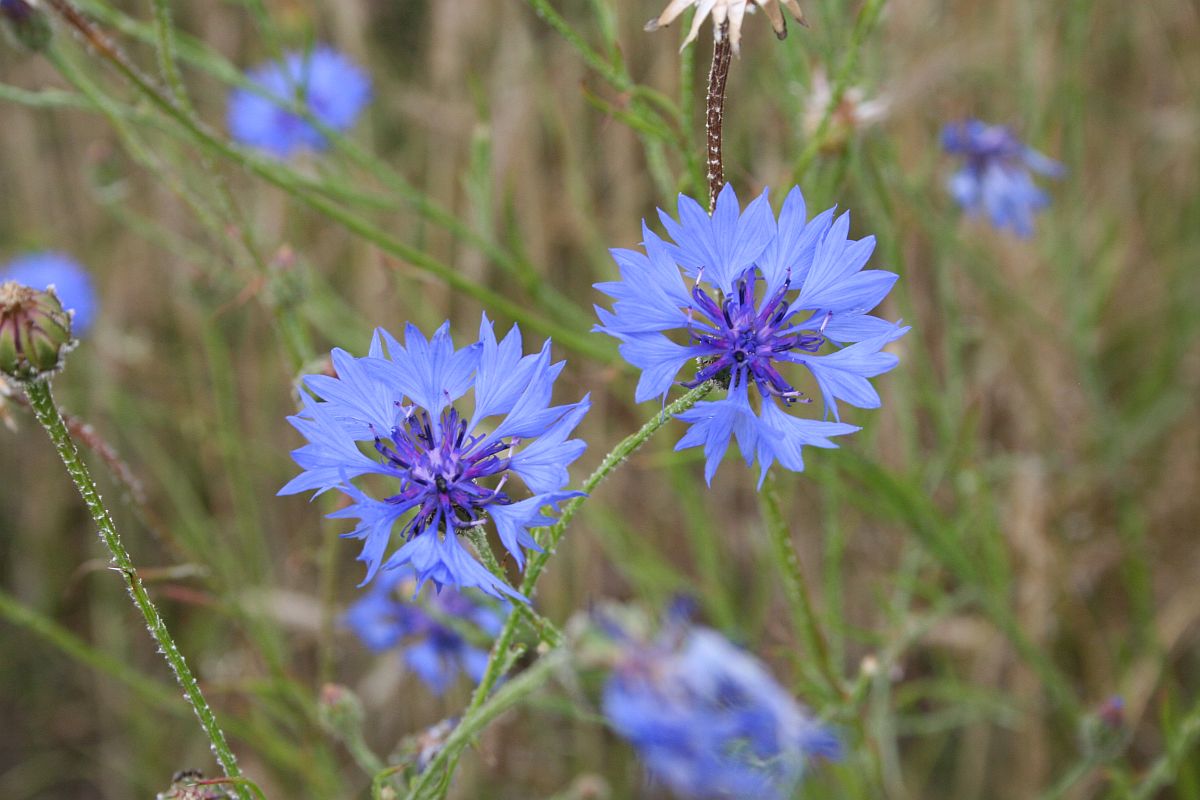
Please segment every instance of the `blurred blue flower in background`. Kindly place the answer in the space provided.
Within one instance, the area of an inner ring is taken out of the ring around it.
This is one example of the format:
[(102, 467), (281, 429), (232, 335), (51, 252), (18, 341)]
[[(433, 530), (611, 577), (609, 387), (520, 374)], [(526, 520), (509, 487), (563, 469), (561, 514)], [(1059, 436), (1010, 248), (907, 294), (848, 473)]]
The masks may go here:
[(44, 290), (53, 285), (63, 308), (74, 312), (72, 323), (72, 336), (83, 337), (88, 333), (94, 321), (98, 306), (96, 292), (90, 275), (78, 262), (64, 254), (56, 252), (34, 252), (16, 258), (0, 269), (0, 282), (14, 281), (38, 290)]
[[(461, 543), (459, 536), (491, 519), (502, 543), (520, 569), (524, 563), (524, 549), (541, 550), (528, 530), (554, 523), (542, 510), (579, 493), (560, 491), (570, 479), (566, 468), (587, 448), (583, 441), (568, 437), (591, 406), (587, 396), (575, 404), (550, 406), (552, 387), (565, 362), (551, 363), (548, 340), (538, 354), (524, 355), (520, 331), (516, 326), (498, 343), (487, 316), (483, 317), (478, 342), (455, 351), (446, 322), (429, 341), (414, 325), (407, 325), (404, 345), (381, 329), (375, 331), (368, 357), (356, 358), (338, 348), (331, 353), (337, 376), (306, 375), (302, 411), (288, 419), (310, 442), (291, 454), (304, 471), (280, 490), (280, 494), (339, 489), (353, 501), (329, 517), (360, 519), (358, 527), (343, 536), (364, 540), (360, 560), (367, 564), (366, 584), (382, 566), (390, 570), (409, 565), (416, 571), (418, 586), (431, 579), (437, 586), (474, 587), (496, 597), (526, 598), (478, 562)], [(370, 473), (399, 482), (393, 492), (378, 501), (351, 482)], [(385, 560), (393, 528), (402, 518), (405, 543)], [(508, 479), (519, 476), (531, 495), (517, 501)], [(468, 416), (453, 404), (473, 389), (475, 402)]]
[[(838, 400), (863, 409), (879, 407), (881, 400), (868, 379), (894, 368), (899, 359), (881, 350), (910, 329), (868, 314), (885, 298), (898, 276), (888, 271), (863, 269), (875, 246), (874, 237), (850, 241), (848, 212), (835, 219), (833, 208), (808, 221), (805, 201), (798, 187), (791, 190), (776, 222), (765, 191), (742, 212), (732, 187), (724, 186), (711, 218), (694, 199), (680, 195), (677, 221), (660, 210), (660, 217), (674, 244), (660, 239), (643, 224), (644, 252), (619, 249), (611, 251), (621, 271), (621, 281), (597, 284), (598, 289), (616, 300), (611, 311), (597, 307), (598, 330), (619, 339), (621, 356), (643, 371), (635, 393), (638, 402), (666, 394), (689, 361), (697, 365), (694, 375), (681, 385), (692, 388), (713, 378), (729, 388), (725, 399), (701, 402), (678, 418), (692, 424), (675, 449), (704, 446), (707, 481), (711, 480), (734, 435), (747, 465), (759, 460), (760, 482), (775, 460), (790, 470), (803, 470), (802, 446), (835, 447), (829, 438), (859, 430), (840, 421)], [(835, 421), (798, 418), (784, 411), (808, 400), (784, 372), (806, 367), (822, 395), (825, 413)]]
[(417, 604), (412, 590), (416, 585), (416, 575), (409, 569), (388, 570), (372, 583), (366, 594), (349, 608), (343, 618), (344, 623), (372, 650), (380, 652), (399, 646), (406, 664), (437, 694), (443, 694), (461, 671), (478, 683), (487, 667), (488, 651), (469, 643), (459, 630), (438, 620), (453, 618), (491, 638), (498, 634), (503, 622), (503, 613), (452, 589), (447, 589), (430, 596), (427, 607)]
[(959, 205), (970, 215), (985, 213), (997, 229), (1011, 228), (1018, 236), (1026, 237), (1032, 234), (1034, 213), (1048, 205), (1049, 196), (1034, 184), (1031, 172), (1059, 179), (1065, 172), (1063, 165), (1024, 145), (1011, 129), (971, 119), (946, 125), (942, 132), (943, 147), (949, 153), (964, 157), (966, 163), (948, 180), (948, 190)]
[(685, 798), (755, 798), (765, 800), (790, 797), (812, 757), (840, 759), (842, 747), (834, 734), (814, 720), (774, 680), (761, 662), (714, 631), (675, 620), (666, 626), (655, 642), (645, 643), (617, 634), (624, 651), (603, 692), (602, 710), (615, 730), (635, 747), (651, 775)]
[(339, 132), (349, 129), (371, 97), (371, 83), (366, 73), (345, 56), (326, 46), (319, 46), (309, 53), (289, 52), (282, 61), (264, 64), (248, 73), (248, 79), (259, 91), (239, 87), (231, 93), (228, 112), (228, 123), (232, 138), (241, 143), (285, 159), (304, 149), (319, 151), (328, 148), (328, 140), (314, 125), (286, 108), (290, 103), (302, 107), (324, 126)]

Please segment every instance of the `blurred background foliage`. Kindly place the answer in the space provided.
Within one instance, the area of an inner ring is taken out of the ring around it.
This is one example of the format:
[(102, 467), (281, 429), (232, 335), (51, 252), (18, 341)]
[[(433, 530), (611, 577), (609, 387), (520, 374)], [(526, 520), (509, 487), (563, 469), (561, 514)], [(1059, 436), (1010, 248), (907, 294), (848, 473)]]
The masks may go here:
[[(801, 184), (813, 211), (836, 203), (853, 211), (853, 235), (878, 235), (874, 264), (902, 274), (886, 312), (915, 326), (898, 345), (902, 366), (879, 381), (885, 407), (849, 418), (867, 429), (837, 450), (811, 453), (806, 474), (780, 476), (789, 522), (848, 696), (829, 694), (792, 626), (748, 472), (729, 462), (706, 490), (696, 455), (671, 452), (678, 429), (653, 441), (585, 506), (539, 589), (538, 606), (555, 621), (609, 597), (659, 606), (681, 591), (698, 596), (702, 618), (764, 657), (799, 696), (844, 731), (851, 757), (816, 769), (803, 796), (850, 798), (1200, 798), (1200, 345), (1200, 10), (1193, 1), (807, 0), (810, 26), (777, 43), (764, 19), (749, 19), (729, 83), (725, 173), (742, 195)], [(60, 24), (47, 54), (0, 48), (0, 259), (41, 247), (67, 250), (91, 267), (101, 290), (102, 318), (56, 385), (60, 401), (92, 429), (92, 458), (131, 550), (233, 740), (244, 767), (270, 797), (367, 797), (371, 778), (319, 721), (320, 686), (336, 680), (364, 698), (366, 739), (380, 754), (462, 708), (469, 686), (436, 699), (391, 655), (373, 657), (336, 623), (362, 575), (326, 504), (273, 496), (292, 473), (294, 379), (336, 345), (362, 354), (372, 327), (452, 321), (466, 337), (481, 312), (553, 339), (568, 364), (558, 398), (594, 391), (579, 475), (655, 409), (631, 405), (633, 379), (592, 325), (593, 282), (615, 275), (606, 248), (637, 244), (641, 222), (681, 190), (702, 196), (702, 105), (711, 34), (678, 55), (685, 26), (642, 33), (663, 0), (424, 0), (85, 2), (78, 3), (181, 111), (168, 114)], [(0, 431), (0, 798), (151, 798), (178, 768), (215, 769), (189, 712), (98, 549), (89, 519), (32, 418), (16, 408), (17, 432)], [(492, 727), (462, 764), (451, 797), (656, 797), (629, 750), (596, 722), (593, 684), (561, 685)], [(363, 121), (328, 154), (277, 163), (226, 146), (225, 99), (244, 68), (312, 42), (330, 42), (370, 69), (376, 96)], [(1033, 239), (1021, 242), (959, 217), (941, 186), (951, 167), (938, 151), (939, 125), (969, 115), (1007, 124), (1069, 169)], [(1112, 695), (1124, 697), (1124, 714), (1096, 716)], [(173, 41), (179, 73), (161, 56)]]

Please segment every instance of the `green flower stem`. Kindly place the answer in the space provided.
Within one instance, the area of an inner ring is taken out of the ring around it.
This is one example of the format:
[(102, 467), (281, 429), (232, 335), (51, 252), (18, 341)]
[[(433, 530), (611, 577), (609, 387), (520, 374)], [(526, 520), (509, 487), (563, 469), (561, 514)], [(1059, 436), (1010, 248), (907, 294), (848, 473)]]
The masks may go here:
[(111, 553), (113, 563), (124, 579), (131, 597), (147, 623), (148, 628), (175, 675), (211, 743), (212, 749), (227, 777), (238, 781), (240, 797), (246, 795), (241, 790), (242, 775), (235, 757), (226, 740), (190, 669), (149, 596), (120, 538), (110, 515), (53, 399), (48, 380), (38, 380), (26, 384), (24, 388), (34, 413), (49, 435), (71, 478), (75, 483), (99, 530), (100, 538)]
[(833, 695), (845, 699), (847, 695), (833, 663), (827, 641), (816, 616), (810, 594), (792, 539), (790, 529), (783, 515), (779, 498), (777, 480), (774, 472), (769, 472), (759, 493), (763, 517), (774, 551), (775, 559), (783, 573), (785, 589), (797, 628), (800, 635)]
[[(519, 675), (506, 683), (488, 700), (462, 719), (449, 736), (438, 753), (423, 772), (409, 796), (411, 800), (424, 800), (442, 795), (459, 754), (489, 724), (499, 716), (520, 703), (532, 693), (543, 686), (549, 679), (569, 658), (567, 651), (557, 648), (552, 650)], [(373, 784), (373, 798), (381, 797), (381, 780), (377, 779)], [(397, 768), (390, 768), (389, 772), (395, 773)]]
[[(693, 389), (650, 418), (639, 430), (622, 441), (606, 455), (601, 463), (582, 485), (583, 497), (576, 497), (565, 503), (558, 521), (548, 529), (545, 539), (539, 543), (545, 548), (531, 557), (521, 587), (522, 593), (531, 597), (538, 579), (576, 513), (600, 483), (673, 417), (691, 408), (715, 389), (717, 383), (709, 381)], [(508, 654), (513, 644), (520, 615), (515, 613), (509, 616), (492, 648), (485, 673), (474, 693), (459, 728), (470, 724), (483, 707), (492, 689), (505, 670), (509, 661)], [(412, 796), (420, 798), (439, 777), (432, 763), (422, 774)], [(453, 752), (441, 761), (451, 773), (456, 763), (457, 753)]]
[[(525, 617), (540, 639), (552, 646), (558, 646), (562, 640), (562, 633), (550, 622), (536, 612), (527, 604), (518, 601), (513, 604), (517, 613)], [(467, 535), (484, 565), (491, 573), (507, 583), (505, 571), (496, 557), (487, 540), (486, 532), (480, 527), (469, 529)]]

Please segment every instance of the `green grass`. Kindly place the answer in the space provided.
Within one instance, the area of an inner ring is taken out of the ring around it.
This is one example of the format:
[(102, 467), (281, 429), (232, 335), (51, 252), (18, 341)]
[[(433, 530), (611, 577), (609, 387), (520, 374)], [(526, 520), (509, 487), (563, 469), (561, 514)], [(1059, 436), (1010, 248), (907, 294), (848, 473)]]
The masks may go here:
[[(835, 203), (853, 211), (853, 234), (879, 237), (873, 263), (902, 275), (884, 310), (914, 327), (895, 347), (902, 365), (878, 381), (884, 408), (852, 416), (865, 429), (836, 450), (811, 453), (806, 473), (778, 475), (779, 515), (761, 513), (751, 474), (730, 461), (706, 490), (696, 455), (671, 451), (681, 426), (669, 425), (598, 489), (573, 520), (538, 587), (539, 611), (557, 626), (604, 598), (661, 606), (679, 588), (697, 592), (703, 618), (769, 661), (776, 675), (844, 733), (850, 757), (813, 770), (802, 797), (986, 800), (1200, 798), (1200, 543), (1200, 147), (1200, 15), (1188, 0), (807, 2), (811, 25), (776, 43), (761, 14), (750, 18), (728, 83), (725, 171), (743, 197), (769, 184), (777, 201), (797, 181), (814, 211)], [(684, 24), (648, 35), (640, 26), (660, 10), (658, 0), (478, 0), (458, 3), (86, 2), (79, 5), (122, 46), (126, 75), (59, 25), (49, 54), (0, 48), (0, 258), (41, 246), (71, 251), (95, 271), (104, 317), (54, 387), (59, 400), (113, 446), (145, 491), (141, 503), (101, 457), (89, 456), (118, 528), (249, 775), (269, 798), (369, 798), (373, 774), (320, 718), (320, 686), (337, 681), (363, 697), (365, 744), (390, 764), (418, 732), (468, 706), (468, 686), (434, 698), (390, 656), (372, 657), (335, 623), (362, 578), (354, 547), (321, 515), (327, 504), (273, 496), (291, 474), (293, 383), (335, 345), (361, 354), (375, 325), (471, 326), (481, 312), (553, 340), (567, 363), (561, 397), (594, 392), (577, 482), (657, 408), (632, 406), (633, 376), (591, 326), (592, 283), (615, 275), (606, 247), (633, 247), (656, 206), (672, 209), (676, 191), (703, 196), (703, 91), (711, 34), (678, 56)], [(97, 546), (89, 520), (32, 416), (14, 408), (19, 431), (0, 433), (0, 798), (154, 797), (180, 768), (216, 769), (203, 736)], [(503, 696), (511, 704), (462, 755), (449, 797), (583, 797), (577, 786), (599, 780), (615, 798), (640, 796), (643, 776), (630, 750), (595, 721), (598, 675), (556, 676), (525, 697), (536, 673)], [(371, 68), (376, 98), (364, 120), (327, 155), (284, 164), (238, 150), (224, 134), (224, 96), (246, 66), (311, 41), (332, 41)], [(1032, 240), (1018, 241), (961, 218), (941, 188), (951, 165), (937, 152), (940, 123), (969, 114), (1007, 124), (1069, 168)], [(848, 133), (831, 119), (804, 124), (816, 74), (890, 102), (884, 120)], [(798, 624), (774, 547), (790, 537), (813, 608)], [(1114, 693), (1126, 698), (1125, 727), (1114, 744), (1097, 741), (1094, 711)], [(839, 692), (811, 651), (809, 620), (826, 644)]]

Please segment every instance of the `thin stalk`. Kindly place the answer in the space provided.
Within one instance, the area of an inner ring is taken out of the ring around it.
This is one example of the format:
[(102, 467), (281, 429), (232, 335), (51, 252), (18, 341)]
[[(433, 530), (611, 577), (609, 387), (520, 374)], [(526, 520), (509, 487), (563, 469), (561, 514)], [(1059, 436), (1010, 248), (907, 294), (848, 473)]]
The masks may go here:
[[(558, 521), (548, 529), (544, 540), (540, 542), (544, 549), (530, 558), (521, 590), (527, 596), (531, 596), (541, 574), (573, 518), (584, 502), (606, 477), (614, 471), (634, 452), (654, 435), (671, 418), (691, 408), (710, 393), (717, 385), (710, 381), (693, 389), (650, 418), (638, 431), (622, 440), (603, 460), (593, 473), (583, 483), (581, 489), (584, 494), (565, 503)], [(477, 687), (459, 725), (461, 727), (471, 722), (484, 706), (491, 691), (510, 663), (508, 655), (514, 640), (520, 614), (509, 615), (492, 648), (484, 675)], [(414, 791), (413, 797), (420, 797), (439, 777), (432, 765), (422, 773)], [(457, 762), (457, 752), (443, 760), (448, 771), (452, 772)]]
[(524, 305), (470, 279), (457, 270), (388, 234), (380, 228), (355, 216), (306, 187), (303, 181), (264, 159), (242, 151), (188, 112), (159, 88), (129, 59), (105, 33), (93, 26), (69, 0), (47, 0), (47, 4), (90, 45), (94, 52), (106, 60), (157, 108), (180, 125), (199, 142), (214, 152), (233, 161), (386, 252), (437, 278), (450, 287), (470, 296), (489, 308), (505, 314), (554, 339), (564, 346), (606, 363), (612, 359), (612, 349), (587, 334), (538, 315), (532, 315)]
[(726, 84), (731, 63), (732, 51), (727, 22), (724, 22), (717, 34), (714, 44), (713, 59), (710, 67), (706, 105), (707, 163), (706, 177), (708, 182), (710, 210), (715, 208), (716, 200), (725, 183), (723, 167), (722, 141)]
[(760, 500), (764, 520), (774, 551), (775, 559), (783, 573), (785, 589), (798, 631), (815, 661), (818, 669), (835, 696), (846, 698), (846, 693), (832, 660), (828, 644), (815, 613), (807, 581), (804, 575), (793, 542), (790, 529), (783, 515), (778, 493), (777, 480), (773, 472), (769, 472), (760, 491)]
[[(147, 592), (128, 553), (124, 547), (111, 517), (53, 399), (48, 380), (38, 380), (26, 384), (24, 388), (34, 413), (49, 435), (58, 453), (96, 523), (102, 541), (109, 551), (116, 569), (122, 575), (132, 599), (146, 621), (148, 629), (169, 664), (210, 741), (212, 750), (228, 778), (242, 780), (242, 773), (219, 725), (184, 657), (177, 647), (156, 607)], [(239, 785), (239, 796), (245, 796)]]
[[(561, 649), (554, 649), (518, 676), (509, 681), (497, 691), (493, 697), (463, 719), (450, 734), (441, 749), (421, 775), (421, 779), (413, 789), (409, 796), (413, 800), (424, 800), (437, 781), (430, 781), (431, 777), (452, 769), (458, 753), (474, 739), (485, 727), (502, 714), (522, 702), (525, 698), (545, 684), (549, 679), (568, 659), (568, 653)], [(373, 797), (379, 797), (380, 793), (374, 790), (378, 785), (377, 781), (373, 787)]]
[[(564, 637), (557, 627), (537, 613), (527, 603), (515, 602), (515, 613), (524, 616), (538, 637), (552, 646), (558, 646)], [(480, 527), (468, 529), (467, 535), (485, 567), (494, 575), (507, 583), (507, 577), (503, 567), (488, 543), (486, 532)]]

